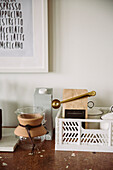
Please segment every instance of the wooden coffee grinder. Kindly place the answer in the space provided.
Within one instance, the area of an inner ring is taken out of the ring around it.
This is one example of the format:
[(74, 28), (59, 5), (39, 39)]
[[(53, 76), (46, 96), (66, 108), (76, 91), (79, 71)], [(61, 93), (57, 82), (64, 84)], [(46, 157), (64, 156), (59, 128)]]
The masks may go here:
[[(87, 109), (88, 97), (82, 97), (84, 98), (80, 98), (77, 100), (72, 101), (64, 103), (63, 104), (63, 108), (62, 117), (65, 118), (63, 117), (68, 118), (87, 118)], [(75, 97), (88, 93), (88, 90), (84, 89), (64, 89), (63, 92), (63, 100), (64, 100)]]
[[(63, 118), (70, 118), (83, 119), (87, 119), (88, 115), (87, 113), (87, 109), (88, 97), (97, 95), (95, 91), (88, 92), (88, 90), (84, 89), (64, 89), (63, 92), (63, 101), (59, 101), (58, 99), (54, 99), (52, 102), (52, 107), (56, 109), (60, 107), (61, 104), (63, 104), (63, 108), (62, 115)], [(83, 126), (85, 127), (85, 123)]]

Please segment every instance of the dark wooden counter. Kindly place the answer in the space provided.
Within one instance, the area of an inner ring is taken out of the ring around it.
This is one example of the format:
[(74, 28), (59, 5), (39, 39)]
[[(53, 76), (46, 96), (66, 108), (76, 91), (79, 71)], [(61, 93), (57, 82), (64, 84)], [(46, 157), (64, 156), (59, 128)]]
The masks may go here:
[(14, 153), (5, 153), (0, 152), (0, 170), (25, 170), (62, 170), (66, 169), (73, 170), (113, 170), (113, 154), (111, 153), (102, 153), (82, 152), (73, 152), (67, 151), (69, 152), (63, 151), (55, 151), (55, 142), (54, 140), (52, 141), (44, 141), (44, 142), (39, 151), (37, 150), (35, 150), (35, 154), (33, 155), (29, 155), (30, 151), (21, 149), (20, 146), (17, 147)]

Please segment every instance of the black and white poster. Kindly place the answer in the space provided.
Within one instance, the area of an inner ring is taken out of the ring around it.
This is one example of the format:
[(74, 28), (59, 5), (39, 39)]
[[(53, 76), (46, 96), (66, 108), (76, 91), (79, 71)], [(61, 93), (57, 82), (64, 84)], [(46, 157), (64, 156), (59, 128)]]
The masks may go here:
[(5, 57), (29, 57), (33, 56), (33, 29), (32, 4), (32, 0), (0, 0), (0, 56)]

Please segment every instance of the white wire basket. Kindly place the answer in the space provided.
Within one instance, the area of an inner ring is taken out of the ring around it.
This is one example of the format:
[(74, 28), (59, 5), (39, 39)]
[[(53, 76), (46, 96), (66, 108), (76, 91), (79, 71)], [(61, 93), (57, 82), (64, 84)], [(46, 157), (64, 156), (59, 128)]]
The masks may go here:
[[(58, 113), (55, 120), (55, 150), (70, 151), (82, 151), (101, 152), (113, 152), (113, 121), (104, 120), (96, 119), (74, 119), (62, 118), (61, 115), (61, 108), (58, 112)], [(104, 123), (106, 124), (107, 122), (107, 129), (87, 129), (82, 127), (83, 123), (92, 123), (90, 122), (95, 123), (99, 123), (99, 124)]]

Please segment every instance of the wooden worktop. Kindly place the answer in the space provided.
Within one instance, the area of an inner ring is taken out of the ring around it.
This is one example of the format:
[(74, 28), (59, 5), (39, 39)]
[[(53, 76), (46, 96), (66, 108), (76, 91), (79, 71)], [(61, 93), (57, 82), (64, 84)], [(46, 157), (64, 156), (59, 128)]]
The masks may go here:
[(15, 151), (14, 153), (6, 153), (0, 152), (0, 170), (4, 169), (7, 170), (47, 170), (62, 170), (66, 169), (73, 170), (113, 170), (113, 154), (111, 153), (101, 153), (83, 152), (59, 151), (55, 151), (55, 140), (51, 140), (53, 141), (44, 141), (43, 145), (41, 146), (39, 150), (35, 150), (35, 151), (34, 155), (29, 155), (30, 151), (28, 150), (24, 150), (18, 146)]

